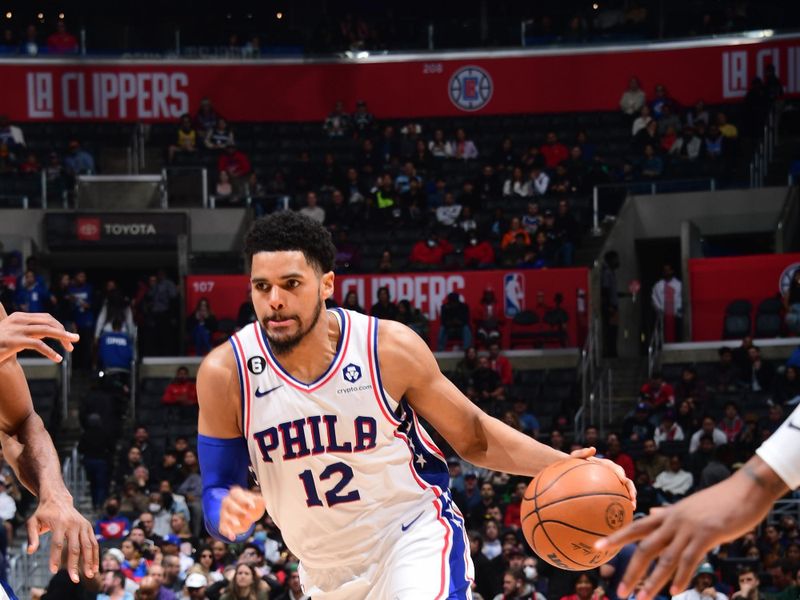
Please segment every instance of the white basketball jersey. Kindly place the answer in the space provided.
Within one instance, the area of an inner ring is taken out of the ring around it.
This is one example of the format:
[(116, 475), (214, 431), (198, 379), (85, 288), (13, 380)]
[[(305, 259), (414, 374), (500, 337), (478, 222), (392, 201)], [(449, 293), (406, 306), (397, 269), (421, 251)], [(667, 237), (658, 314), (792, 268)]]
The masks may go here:
[(335, 308), (332, 312), (340, 323), (340, 336), (335, 356), (327, 371), (311, 384), (298, 381), (283, 369), (271, 351), (259, 322), (249, 325), (230, 338), (236, 358), (243, 401), (243, 427), (252, 463), (269, 513), (280, 528), (288, 547), (299, 557), (305, 567), (322, 569), (373, 560), (377, 542), (426, 509), (448, 488), (449, 476), (445, 458), (422, 427), (408, 402), (390, 398), (382, 386), (377, 349), (379, 320), (354, 312)]

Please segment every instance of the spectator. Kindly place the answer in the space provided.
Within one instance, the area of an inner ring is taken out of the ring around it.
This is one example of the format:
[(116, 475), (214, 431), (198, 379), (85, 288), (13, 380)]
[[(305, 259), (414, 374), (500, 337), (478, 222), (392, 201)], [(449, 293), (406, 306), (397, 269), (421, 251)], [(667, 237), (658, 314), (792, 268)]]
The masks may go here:
[(49, 312), (51, 300), (51, 295), (46, 285), (37, 278), (33, 270), (27, 269), (23, 277), (21, 284), (17, 289), (15, 295), (15, 302), (17, 310), (25, 312)]
[(521, 219), (521, 226), (528, 232), (529, 236), (534, 236), (539, 228), (542, 224), (542, 217), (540, 213), (538, 202), (528, 202), (526, 215), (525, 213)]
[(498, 373), (491, 368), (489, 360), (487, 356), (480, 356), (478, 359), (478, 365), (473, 372), (472, 379), (472, 391), (478, 404), (487, 409), (491, 414), (496, 402), (501, 403), (505, 398), (505, 389)]
[(199, 108), (193, 120), (193, 124), (198, 136), (205, 138), (208, 133), (213, 130), (218, 123), (222, 118), (212, 105), (211, 100), (207, 97), (203, 97), (200, 102)]
[(644, 148), (641, 173), (643, 177), (650, 179), (657, 179), (661, 177), (663, 173), (664, 167), (662, 158), (657, 154), (652, 144), (647, 144)]
[(674, 126), (670, 125), (664, 131), (660, 133), (660, 140), (659, 145), (656, 149), (659, 154), (667, 154), (678, 139), (677, 131)]
[(657, 128), (657, 123), (655, 120), (651, 120), (633, 137), (632, 144), (632, 151), (638, 154), (643, 154), (647, 145), (651, 145), (654, 149), (660, 147), (660, 137)]
[(703, 562), (697, 569), (693, 582), (693, 587), (683, 592), (672, 597), (672, 600), (728, 600), (728, 597), (714, 588), (714, 570), (711, 564), (707, 562)]
[(697, 486), (697, 490), (708, 488), (730, 477), (731, 473), (730, 466), (733, 461), (733, 448), (727, 443), (716, 448), (712, 458), (702, 470)]
[(380, 273), (390, 273), (396, 271), (396, 269), (392, 253), (389, 249), (384, 249), (379, 259), (377, 270)]
[(121, 319), (115, 318), (112, 322), (111, 331), (104, 331), (100, 336), (98, 343), (98, 367), (105, 372), (123, 371), (129, 374), (133, 357), (133, 343), (131, 337), (123, 329), (123, 325)]
[(573, 265), (574, 259), (574, 251), (579, 235), (579, 228), (578, 223), (573, 214), (568, 200), (562, 198), (558, 204), (557, 213), (554, 224), (557, 241), (559, 245), (558, 256), (560, 265), (569, 267)]
[(395, 180), (395, 189), (401, 194), (407, 194), (410, 190), (412, 180), (416, 180), (420, 184), (423, 180), (417, 175), (415, 166), (410, 160), (403, 165), (403, 171)]
[(517, 397), (513, 399), (512, 408), (520, 424), (522, 431), (528, 435), (536, 438), (539, 436), (540, 428), (540, 424), (535, 415), (531, 412), (527, 402), (521, 397)]
[(458, 159), (471, 160), (478, 158), (478, 151), (476, 146), (472, 140), (467, 139), (465, 130), (459, 127), (456, 131), (456, 140), (451, 144), (453, 149), (453, 156)]
[(642, 448), (642, 455), (636, 462), (636, 467), (637, 471), (646, 473), (650, 481), (655, 481), (659, 474), (666, 470), (669, 466), (669, 459), (658, 451), (657, 444), (653, 439), (645, 439)]
[(707, 126), (710, 124), (710, 117), (703, 100), (698, 100), (694, 107), (687, 112), (686, 117), (686, 122), (688, 127), (696, 128), (700, 122)]
[(101, 592), (96, 595), (97, 600), (134, 600), (133, 594), (125, 590), (125, 585), (126, 577), (120, 570), (109, 570), (102, 573)]
[(699, 137), (696, 136), (693, 128), (687, 125), (683, 130), (681, 137), (677, 138), (669, 149), (669, 153), (676, 156), (680, 159), (691, 161), (695, 161), (699, 158), (702, 147), (702, 143)]
[(305, 595), (300, 581), (300, 577), (295, 564), (291, 564), (286, 567), (286, 582), (285, 584), (286, 588), (285, 592), (277, 597), (276, 600), (311, 600), (311, 596)]
[(651, 116), (651, 112), (649, 106), (645, 105), (641, 107), (638, 117), (633, 122), (631, 135), (635, 137), (650, 124), (653, 120)]
[(675, 131), (681, 130), (681, 121), (678, 115), (673, 112), (673, 107), (669, 104), (664, 104), (662, 108), (662, 113), (658, 121), (658, 133), (663, 137), (671, 127)]
[(626, 477), (631, 478), (635, 477), (635, 468), (633, 460), (630, 456), (622, 451), (622, 447), (619, 438), (614, 434), (610, 434), (607, 438), (607, 444), (606, 457), (613, 462), (622, 467), (625, 472)]
[(41, 165), (35, 153), (28, 152), (25, 161), (21, 163), (18, 167), (20, 174), (27, 176), (35, 176), (41, 172)]
[(511, 220), (508, 230), (503, 235), (501, 243), (501, 248), (504, 250), (515, 240), (518, 234), (522, 236), (525, 246), (530, 245), (531, 240), (526, 229), (522, 226), (521, 219), (515, 216)]
[(447, 340), (456, 340), (460, 341), (460, 346), (466, 348), (472, 346), (472, 332), (470, 326), (470, 313), (469, 306), (463, 302), (460, 296), (457, 292), (452, 292), (448, 294), (447, 299), (441, 308), (439, 337), (437, 347), (439, 351), (445, 350)]
[(11, 123), (7, 115), (0, 115), (0, 145), (6, 145), (11, 153), (16, 153), (26, 146), (25, 138), (21, 128)]
[(90, 486), (90, 493), (92, 500), (92, 506), (96, 510), (103, 506), (108, 495), (110, 484), (110, 465), (113, 455), (115, 441), (109, 433), (108, 425), (104, 425), (100, 416), (96, 413), (91, 413), (86, 420), (86, 425), (80, 439), (78, 447)]
[(450, 228), (455, 227), (462, 211), (462, 205), (457, 203), (456, 202), (454, 194), (451, 192), (446, 192), (444, 198), (444, 204), (436, 208), (436, 220), (441, 226)]
[(230, 202), (238, 201), (238, 197), (234, 196), (234, 188), (229, 173), (226, 171), (218, 171), (217, 181), (215, 186), (214, 199), (219, 200), (232, 201)]
[(709, 126), (707, 135), (703, 138), (703, 152), (705, 156), (713, 161), (725, 157), (727, 153), (727, 144), (726, 139), (722, 134), (718, 125), (715, 123)]
[(744, 427), (744, 422), (740, 416), (738, 407), (735, 402), (727, 402), (724, 407), (724, 414), (719, 424), (718, 428), (725, 434), (728, 443), (732, 444), (736, 442)]
[(227, 122), (223, 117), (218, 117), (213, 127), (208, 129), (205, 135), (204, 144), (207, 149), (213, 151), (222, 151), (231, 145), (235, 145), (234, 133), (230, 130)]
[(298, 212), (311, 219), (319, 223), (324, 223), (326, 214), (324, 209), (318, 205), (318, 201), (316, 193), (311, 191), (306, 194), (306, 205), (298, 211)]
[(454, 248), (446, 239), (429, 234), (427, 239), (416, 242), (412, 248), (409, 258), (409, 262), (411, 267), (418, 270), (428, 270), (437, 268), (441, 268), (444, 264), (444, 257), (453, 252)]
[(352, 117), (352, 124), (357, 134), (362, 137), (368, 135), (372, 130), (374, 121), (374, 117), (368, 110), (366, 101), (360, 99), (356, 104), (356, 110)]
[(800, 403), (800, 377), (798, 377), (798, 368), (794, 366), (786, 366), (783, 374), (778, 376), (774, 379), (773, 392), (773, 401), (777, 403), (789, 406), (794, 406)]
[(509, 178), (505, 182), (503, 186), (503, 196), (508, 197), (518, 197), (523, 198), (532, 196), (531, 181), (529, 180), (525, 181), (521, 167), (514, 167)]
[(663, 320), (664, 341), (669, 342), (680, 341), (682, 337), (682, 285), (680, 280), (675, 277), (674, 269), (671, 264), (664, 264), (663, 269), (663, 277), (652, 287), (651, 300), (657, 318)]
[(100, 335), (105, 331), (111, 331), (113, 320), (117, 319), (122, 322), (122, 330), (126, 333), (132, 336), (134, 332), (135, 328), (133, 313), (130, 307), (129, 302), (118, 288), (115, 280), (109, 279), (106, 283), (106, 291), (101, 308), (96, 320), (94, 335), (95, 340), (99, 339)]
[(224, 152), (220, 154), (217, 163), (218, 172), (227, 172), (233, 184), (240, 190), (243, 186), (246, 178), (251, 170), (251, 164), (249, 158), (230, 141), (224, 148)]
[(112, 496), (105, 501), (104, 506), (104, 512), (95, 523), (94, 531), (99, 541), (114, 539), (122, 539), (128, 536), (131, 526), (130, 520), (120, 514), (120, 502), (118, 498)]
[(659, 84), (655, 86), (654, 98), (650, 102), (650, 107), (653, 117), (659, 121), (664, 113), (664, 106), (669, 106), (672, 112), (676, 112), (677, 107), (675, 102), (668, 94), (665, 86)]
[[(240, 600), (244, 599), (253, 600), (267, 600), (268, 596), (265, 584), (261, 580), (256, 571), (255, 567), (249, 564), (240, 562), (236, 568), (234, 576), (225, 590), (220, 597), (220, 600)], [(264, 584), (263, 589), (260, 583)]]
[(199, 356), (204, 356), (212, 350), (213, 334), (217, 331), (218, 325), (217, 319), (210, 308), (210, 304), (207, 298), (200, 298), (197, 303), (194, 312), (187, 318), (187, 329), (189, 336), (193, 343), (195, 353)]
[[(683, 441), (685, 437), (684, 431), (680, 424), (676, 422), (674, 414), (672, 410), (667, 410), (662, 413), (660, 424), (656, 429), (654, 433), (654, 439), (656, 446), (660, 447), (663, 442)], [(651, 480), (655, 479), (651, 477)]]
[(623, 423), (622, 435), (626, 442), (631, 442), (637, 444), (652, 438), (655, 430), (649, 420), (649, 407), (647, 403), (640, 402), (635, 408), (633, 415), (625, 419)]
[(78, 271), (74, 277), (72, 283), (68, 289), (68, 296), (72, 303), (72, 319), (81, 338), (73, 354), (76, 368), (89, 368), (91, 364), (91, 353), (94, 336), (95, 317), (92, 310), (93, 298), (93, 287), (88, 283), (85, 271)]
[(555, 132), (551, 131), (546, 134), (546, 142), (540, 148), (540, 152), (544, 157), (546, 168), (553, 169), (558, 165), (569, 157), (569, 153), (567, 147), (563, 144), (559, 142)]
[(514, 236), (513, 241), (504, 248), (502, 255), (502, 265), (510, 267), (521, 267), (526, 258), (532, 250), (530, 244), (526, 243), (526, 234), (518, 231)]
[(179, 459), (178, 454), (174, 449), (169, 449), (162, 456), (160, 465), (156, 465), (153, 470), (154, 480), (161, 481), (167, 480), (173, 485), (177, 485), (182, 481), (183, 477), (181, 466), (178, 461)]
[(64, 167), (68, 174), (75, 176), (82, 174), (91, 174), (95, 173), (95, 162), (92, 156), (86, 150), (82, 149), (80, 143), (76, 140), (71, 140), (68, 145), (68, 152), (63, 161)]
[(460, 234), (462, 234), (465, 239), (469, 239), (472, 234), (477, 233), (478, 224), (474, 217), (472, 208), (468, 205), (464, 205), (458, 219), (456, 226)]
[(385, 286), (378, 289), (377, 296), (377, 301), (371, 308), (370, 315), (381, 319), (397, 320), (397, 316), (398, 312), (396, 304), (392, 300), (390, 296), (388, 287)]
[(725, 433), (716, 427), (715, 420), (709, 414), (702, 418), (701, 428), (693, 434), (690, 440), (689, 451), (691, 453), (697, 452), (700, 446), (700, 441), (702, 436), (706, 435), (710, 436), (715, 446), (720, 446), (727, 443), (728, 439)]
[(189, 378), (189, 371), (187, 367), (182, 366), (177, 369), (174, 379), (166, 388), (162, 397), (162, 404), (167, 405), (172, 405), (191, 406), (197, 404), (197, 395), (195, 382)]
[(74, 54), (78, 52), (78, 42), (74, 35), (70, 34), (66, 29), (66, 25), (63, 19), (58, 19), (56, 27), (56, 31), (47, 38), (47, 49), (50, 54)]
[(398, 301), (398, 313), (397, 320), (407, 326), (424, 340), (428, 343), (429, 323), (427, 319), (420, 310), (412, 305), (409, 300), (405, 300)]
[(789, 286), (785, 293), (782, 297), (784, 306), (786, 311), (785, 316), (785, 323), (790, 332), (794, 335), (800, 335), (800, 268), (796, 268), (792, 274)]
[(490, 243), (485, 240), (479, 239), (477, 233), (472, 232), (467, 241), (467, 245), (464, 249), (464, 267), (468, 269), (488, 269), (493, 267), (495, 259), (494, 254), (494, 249)]
[(452, 143), (445, 140), (444, 132), (441, 128), (434, 131), (434, 136), (427, 146), (434, 159), (441, 159), (452, 158), (455, 154), (455, 150), (453, 147)]
[(669, 464), (668, 469), (662, 471), (654, 481), (653, 486), (658, 492), (658, 497), (661, 504), (669, 504), (673, 503), (687, 495), (693, 484), (693, 477), (690, 472), (683, 470), (680, 457), (678, 455), (674, 455), (669, 458)]
[(754, 392), (768, 392), (773, 389), (774, 367), (769, 363), (762, 361), (761, 356), (760, 349), (754, 345), (747, 349), (748, 360), (749, 364), (747, 386)]
[[(760, 580), (755, 569), (751, 566), (744, 566), (739, 568), (737, 575), (739, 589), (731, 595), (731, 600), (765, 600), (765, 595), (760, 589)], [(797, 593), (797, 587), (792, 592)]]
[(359, 303), (357, 293), (351, 289), (346, 295), (342, 304), (342, 308), (354, 311), (363, 314), (367, 314), (363, 308)]
[(738, 390), (738, 383), (740, 376), (736, 364), (733, 359), (733, 351), (728, 347), (722, 347), (718, 349), (719, 362), (715, 365), (712, 384), (717, 392), (734, 392)]
[(501, 354), (501, 350), (499, 342), (495, 340), (490, 342), (488, 346), (489, 358), (491, 368), (497, 371), (503, 385), (509, 386), (513, 384), (513, 372), (511, 364), (509, 360), (505, 355)]
[(631, 117), (635, 114), (639, 112), (646, 102), (646, 97), (644, 92), (641, 88), (638, 78), (634, 76), (629, 79), (628, 87), (621, 97), (619, 104), (623, 113)]
[(678, 401), (688, 399), (692, 401), (695, 406), (703, 406), (707, 398), (707, 393), (705, 383), (698, 379), (697, 371), (692, 365), (687, 365), (682, 369), (681, 380), (675, 385), (675, 396)]
[(728, 122), (727, 115), (722, 112), (717, 113), (716, 123), (720, 133), (725, 139), (734, 139), (738, 137), (738, 130), (736, 126)]
[(168, 147), (168, 159), (171, 164), (174, 160), (176, 155), (196, 155), (198, 148), (198, 134), (193, 125), (191, 116), (187, 112), (181, 116), (178, 128), (176, 134), (176, 143)]
[(343, 102), (340, 100), (335, 103), (334, 109), (328, 115), (323, 126), (324, 130), (330, 138), (340, 138), (346, 136), (350, 129), (350, 116), (345, 112)]

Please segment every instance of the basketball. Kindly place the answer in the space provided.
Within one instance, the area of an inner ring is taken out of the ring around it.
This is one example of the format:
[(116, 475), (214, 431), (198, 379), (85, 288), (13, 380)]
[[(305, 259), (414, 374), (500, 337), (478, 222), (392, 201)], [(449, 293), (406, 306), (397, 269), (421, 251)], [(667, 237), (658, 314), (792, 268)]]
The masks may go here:
[(593, 546), (596, 541), (614, 532), (632, 521), (633, 507), (626, 488), (613, 471), (602, 465), (576, 458), (568, 458), (549, 465), (530, 482), (521, 505), (521, 524), (527, 542), (539, 557), (552, 565), (565, 570), (578, 571), (593, 569), (613, 558), (615, 551), (596, 551)]

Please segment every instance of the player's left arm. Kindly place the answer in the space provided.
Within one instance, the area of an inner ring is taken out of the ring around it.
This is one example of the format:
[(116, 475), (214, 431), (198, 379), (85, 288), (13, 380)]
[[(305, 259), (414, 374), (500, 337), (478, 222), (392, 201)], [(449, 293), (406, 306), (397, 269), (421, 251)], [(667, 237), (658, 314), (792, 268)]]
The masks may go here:
[[(415, 410), (439, 432), (460, 456), (470, 463), (492, 470), (533, 477), (550, 464), (567, 457), (564, 453), (543, 444), (484, 413), (464, 395), (442, 374), (430, 349), (417, 334), (401, 324), (390, 321), (379, 321), (379, 358), (384, 386), (393, 398), (405, 397)], [(609, 461), (594, 458), (612, 469), (627, 486), (634, 500), (635, 490), (632, 482), (626, 478), (621, 467)], [(572, 454), (580, 458), (591, 458), (594, 453), (594, 449), (585, 449)]]
[[(99, 568), (99, 550), (91, 526), (73, 506), (73, 500), (62, 479), (59, 459), (50, 437), (41, 419), (33, 409), (33, 404), (24, 374), (14, 355), (0, 362), (0, 429), (3, 446), (8, 452), (9, 461), (23, 484), (40, 500), (37, 510), (27, 523), (29, 540), (28, 551), (33, 552), (38, 548), (40, 535), (48, 531), (53, 533), (50, 560), (51, 571), (55, 573), (61, 562), (61, 552), (66, 537), (69, 550), (68, 568), (71, 578), (77, 583), (79, 579), (78, 568), (79, 557), (83, 556), (85, 575), (92, 578)], [(6, 317), (3, 310), (0, 318)]]

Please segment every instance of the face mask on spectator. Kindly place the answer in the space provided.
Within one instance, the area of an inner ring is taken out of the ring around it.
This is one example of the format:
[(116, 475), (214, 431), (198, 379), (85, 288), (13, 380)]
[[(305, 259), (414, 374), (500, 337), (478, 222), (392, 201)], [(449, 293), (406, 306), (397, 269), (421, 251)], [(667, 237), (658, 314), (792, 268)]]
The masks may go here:
[(536, 567), (530, 566), (525, 566), (523, 570), (525, 576), (528, 581), (532, 581), (536, 579), (537, 575), (537, 571)]
[(256, 531), (253, 536), (254, 541), (260, 542), (264, 542), (266, 540), (267, 536), (267, 535), (266, 531), (261, 530), (263, 531)]
[(154, 513), (159, 512), (162, 508), (160, 504), (154, 503), (150, 503), (148, 507), (150, 512)]

